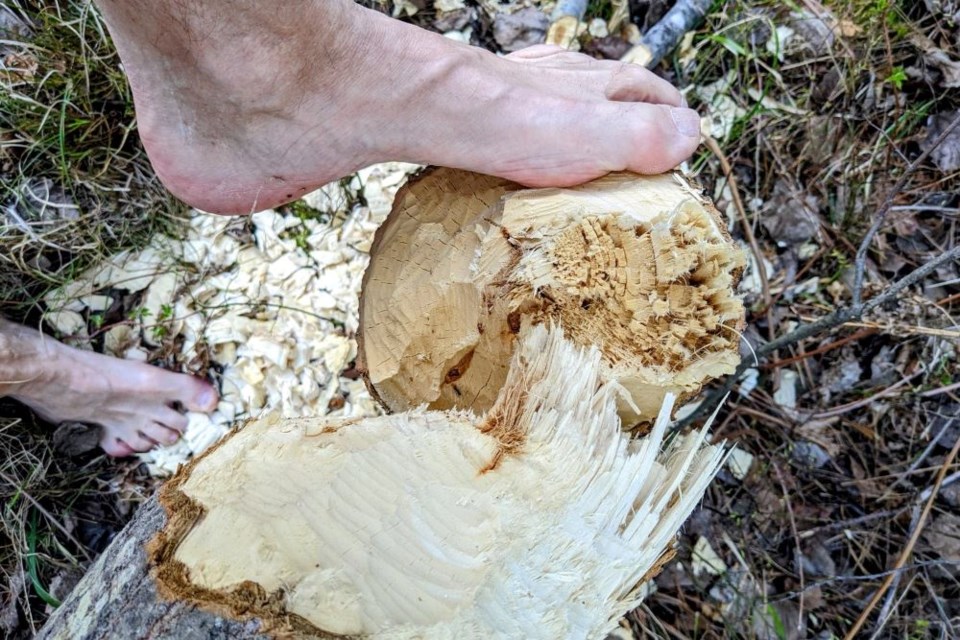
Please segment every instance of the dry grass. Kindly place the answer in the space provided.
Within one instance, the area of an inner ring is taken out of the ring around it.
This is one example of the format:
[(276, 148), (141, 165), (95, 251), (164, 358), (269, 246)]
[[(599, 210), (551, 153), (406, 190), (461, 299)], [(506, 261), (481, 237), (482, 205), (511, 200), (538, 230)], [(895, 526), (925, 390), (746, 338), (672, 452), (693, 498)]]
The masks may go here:
[[(19, 319), (35, 319), (43, 309), (39, 301), (48, 289), (59, 287), (87, 266), (120, 249), (143, 245), (157, 229), (168, 230), (178, 208), (156, 181), (138, 141), (129, 92), (104, 25), (88, 1), (52, 2), (13, 0), (4, 4), (0, 50), (0, 314)], [(0, 524), (0, 636), (30, 638), (59, 598), (64, 596), (94, 556), (104, 548), (125, 520), (142, 483), (124, 480), (134, 470), (89, 454), (75, 459), (54, 450), (50, 428), (10, 402), (0, 402), (0, 498), (3, 508)]]
[(0, 403), (0, 497), (0, 635), (6, 638), (30, 638), (60, 600), (66, 596), (97, 554), (103, 551), (128, 518), (133, 505), (142, 498), (149, 485), (133, 465), (119, 466), (93, 453), (72, 458), (51, 441), (49, 428), (10, 403)]
[(131, 96), (103, 22), (89, 1), (13, 0), (4, 5), (13, 18), (0, 46), (0, 225), (0, 301), (6, 314), (22, 317), (36, 308), (37, 300), (48, 290), (61, 285), (89, 264), (122, 248), (141, 245), (158, 229), (170, 227), (170, 218), (180, 210), (156, 180), (137, 138)]

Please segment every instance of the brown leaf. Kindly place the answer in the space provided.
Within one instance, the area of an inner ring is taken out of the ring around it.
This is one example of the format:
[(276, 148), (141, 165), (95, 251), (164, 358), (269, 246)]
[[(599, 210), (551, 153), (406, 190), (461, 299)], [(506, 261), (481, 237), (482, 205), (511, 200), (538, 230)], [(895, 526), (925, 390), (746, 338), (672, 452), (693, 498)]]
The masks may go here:
[(544, 42), (549, 22), (547, 16), (537, 9), (532, 7), (523, 9), (512, 14), (504, 13), (497, 15), (493, 26), (494, 38), (503, 50), (511, 52)]
[[(960, 169), (960, 126), (952, 131), (942, 143), (932, 151), (930, 157), (939, 169), (946, 174)], [(932, 146), (933, 142), (960, 114), (960, 110), (941, 113), (931, 117), (927, 128), (927, 137), (921, 144), (922, 150), (927, 150)]]

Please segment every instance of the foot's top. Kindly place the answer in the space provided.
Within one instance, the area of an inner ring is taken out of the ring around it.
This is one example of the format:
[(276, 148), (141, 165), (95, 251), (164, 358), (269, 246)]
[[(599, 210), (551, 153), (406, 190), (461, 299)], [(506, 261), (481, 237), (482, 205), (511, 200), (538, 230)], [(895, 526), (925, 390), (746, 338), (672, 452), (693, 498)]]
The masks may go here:
[(642, 67), (539, 46), (502, 58), (385, 17), (344, 0), (309, 3), (249, 3), (229, 14), (213, 15), (203, 2), (174, 22), (159, 11), (156, 20), (135, 19), (128, 3), (102, 3), (132, 84), (140, 132), (152, 162), (165, 185), (188, 203), (213, 212), (246, 213), (279, 205), (370, 163), (391, 159), (456, 167), (500, 176), (532, 186), (564, 186), (583, 182), (617, 169), (658, 174), (685, 160), (699, 144), (699, 119), (694, 111), (682, 107), (680, 92)]

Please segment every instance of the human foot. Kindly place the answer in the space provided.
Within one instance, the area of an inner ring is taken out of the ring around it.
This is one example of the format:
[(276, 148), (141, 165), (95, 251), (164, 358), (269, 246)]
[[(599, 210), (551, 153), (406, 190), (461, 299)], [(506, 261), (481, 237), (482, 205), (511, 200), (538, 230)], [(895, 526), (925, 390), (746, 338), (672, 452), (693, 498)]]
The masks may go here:
[(190, 411), (209, 412), (217, 406), (217, 394), (209, 384), (192, 376), (174, 373), (144, 364), (71, 348), (33, 330), (0, 320), (0, 396), (8, 395), (24, 403), (50, 422), (75, 421), (102, 425), (100, 445), (108, 455), (126, 456), (138, 451), (146, 451), (159, 444), (173, 444), (186, 427), (187, 418), (172, 407), (175, 403)]
[(140, 134), (157, 173), (172, 192), (190, 204), (215, 213), (246, 213), (278, 205), (368, 164), (386, 160), (445, 165), (497, 175), (532, 186), (564, 186), (583, 182), (617, 169), (657, 174), (675, 166), (692, 154), (699, 141), (699, 119), (694, 111), (680, 107), (681, 97), (675, 88), (643, 68), (588, 57), (539, 46), (502, 58), (391, 19), (346, 0), (292, 3), (235, 2), (227, 10), (215, 2), (99, 0), (130, 79), (136, 105)]

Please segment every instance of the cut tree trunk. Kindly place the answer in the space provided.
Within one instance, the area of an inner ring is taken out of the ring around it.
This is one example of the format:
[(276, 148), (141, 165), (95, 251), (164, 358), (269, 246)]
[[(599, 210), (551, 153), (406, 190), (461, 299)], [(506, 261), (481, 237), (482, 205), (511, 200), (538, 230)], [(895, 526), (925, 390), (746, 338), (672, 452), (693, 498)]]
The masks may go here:
[(166, 600), (158, 597), (156, 583), (149, 574), (146, 544), (159, 533), (168, 519), (155, 496), (141, 506), (133, 519), (102, 554), (37, 635), (37, 640), (234, 640), (241, 638), (252, 640), (268, 640), (269, 636), (259, 633), (260, 624), (255, 618), (242, 621), (224, 618), (203, 610), (184, 600)]
[(632, 397), (620, 401), (620, 416), (626, 426), (651, 422), (668, 392), (686, 399), (715, 377), (731, 373), (739, 363), (739, 339), (744, 320), (743, 305), (734, 290), (746, 258), (732, 241), (716, 209), (680, 174), (653, 176), (615, 174), (569, 189), (526, 189), (504, 180), (456, 170), (434, 169), (412, 181), (398, 193), (391, 214), (377, 232), (362, 289), (357, 361), (373, 394), (391, 411), (406, 411), (425, 403), (432, 409), (467, 408), (488, 411), (506, 378), (510, 359), (521, 327), (556, 321), (577, 345), (599, 345), (610, 370), (609, 377), (623, 385)]
[[(642, 598), (639, 586), (671, 557), (676, 531), (698, 502), (722, 459), (722, 448), (705, 444), (706, 431), (689, 433), (664, 446), (672, 400), (671, 396), (649, 436), (633, 440), (620, 430), (615, 401), (620, 387), (601, 378), (605, 367), (598, 349), (578, 349), (557, 330), (539, 326), (526, 329), (499, 397), (489, 413), (418, 411), (360, 420), (264, 418), (245, 427), (182, 470), (161, 491), (160, 502), (170, 515), (168, 523), (149, 505), (85, 579), (43, 631), (47, 638), (195, 638), (250, 637), (262, 630), (280, 637), (459, 638), (601, 638)], [(142, 543), (162, 526), (148, 546), (150, 573), (146, 572)]]
[[(736, 365), (736, 335), (744, 310), (732, 290), (744, 257), (731, 244), (715, 212), (681, 177), (614, 175), (574, 189), (527, 190), (495, 178), (437, 169), (405, 188), (376, 240), (361, 307), (365, 363), (374, 392), (402, 413), (358, 420), (264, 418), (249, 424), (188, 465), (162, 488), (159, 501), (147, 504), (43, 629), (43, 638), (147, 638), (348, 637), (437, 640), (451, 638), (601, 638), (642, 598), (640, 586), (670, 558), (677, 530), (702, 497), (722, 458), (722, 447), (706, 444), (706, 429), (665, 440), (675, 399)], [(647, 435), (636, 439), (620, 429), (622, 415), (655, 421)]]

